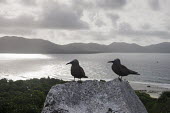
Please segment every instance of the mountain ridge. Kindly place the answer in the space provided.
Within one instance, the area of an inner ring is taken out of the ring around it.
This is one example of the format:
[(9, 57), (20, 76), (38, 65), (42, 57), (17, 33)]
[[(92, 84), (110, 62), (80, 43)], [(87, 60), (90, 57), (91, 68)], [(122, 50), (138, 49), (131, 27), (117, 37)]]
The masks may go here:
[(56, 44), (47, 40), (39, 39), (30, 39), (21, 37), (11, 36), (3, 36), (5, 37), (0, 37), (0, 53), (36, 53), (53, 54), (57, 54), (57, 53), (61, 54), (65, 54), (78, 53), (76, 54), (83, 53), (170, 53), (170, 42), (165, 42), (157, 44), (153, 44), (148, 46), (141, 46), (137, 44), (133, 43), (131, 44), (123, 42), (114, 42), (108, 45), (101, 44), (95, 43), (72, 43), (64, 45), (62, 45)]

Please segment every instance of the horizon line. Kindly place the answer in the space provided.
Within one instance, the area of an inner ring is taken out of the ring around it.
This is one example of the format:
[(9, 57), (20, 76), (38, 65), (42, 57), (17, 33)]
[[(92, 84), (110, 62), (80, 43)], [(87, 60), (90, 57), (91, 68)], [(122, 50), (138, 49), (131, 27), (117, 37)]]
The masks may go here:
[(163, 42), (152, 44), (146, 45), (142, 45), (135, 43), (121, 42), (113, 42), (109, 44), (105, 44), (93, 42), (89, 42), (85, 43), (81, 42), (75, 42), (64, 44), (59, 44), (46, 39), (36, 38), (30, 38), (19, 36), (12, 35), (10, 36), (6, 35), (8, 36), (1, 36), (0, 39), (6, 37), (14, 37), (26, 39), (30, 40), (28, 39), (33, 40), (41, 40), (48, 41), (52, 43), (58, 45), (62, 45), (60, 46), (64, 45), (62, 46), (66, 45), (73, 44), (96, 44), (108, 46), (114, 43), (120, 43), (131, 44), (135, 44), (142, 47), (147, 47), (148, 46), (160, 44), (165, 43), (170, 43), (170, 42), (166, 41), (168, 42)]

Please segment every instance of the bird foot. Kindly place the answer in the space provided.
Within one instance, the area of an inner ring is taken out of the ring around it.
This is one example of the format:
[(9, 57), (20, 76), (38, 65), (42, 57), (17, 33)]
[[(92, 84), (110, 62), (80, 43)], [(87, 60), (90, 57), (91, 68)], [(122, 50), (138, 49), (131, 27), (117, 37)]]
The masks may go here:
[(119, 81), (122, 81), (122, 79), (118, 77)]

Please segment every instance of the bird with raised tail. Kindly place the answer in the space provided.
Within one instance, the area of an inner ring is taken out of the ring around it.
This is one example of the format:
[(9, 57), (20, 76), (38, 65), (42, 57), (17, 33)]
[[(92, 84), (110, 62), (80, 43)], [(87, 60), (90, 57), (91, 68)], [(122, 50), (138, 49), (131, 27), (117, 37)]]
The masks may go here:
[(141, 75), (139, 73), (129, 69), (123, 65), (121, 64), (120, 59), (115, 59), (114, 61), (110, 61), (107, 63), (113, 63), (112, 66), (112, 68), (113, 72), (114, 72), (118, 75), (120, 76), (118, 77), (121, 81), (123, 76), (127, 76), (131, 74), (136, 75)]
[(74, 78), (74, 82), (75, 80), (75, 78), (79, 78), (81, 82), (81, 78), (87, 78), (89, 77), (85, 76), (85, 73), (83, 69), (79, 64), (79, 61), (76, 59), (74, 59), (74, 60), (66, 64), (66, 65), (71, 64), (72, 64), (71, 69), (71, 74)]

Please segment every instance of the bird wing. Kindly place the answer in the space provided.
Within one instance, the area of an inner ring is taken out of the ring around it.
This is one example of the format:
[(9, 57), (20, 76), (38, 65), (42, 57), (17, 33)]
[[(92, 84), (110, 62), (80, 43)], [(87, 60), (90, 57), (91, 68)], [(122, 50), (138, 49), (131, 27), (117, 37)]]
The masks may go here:
[(122, 64), (122, 69), (124, 73), (133, 74), (139, 75), (139, 73), (129, 69), (123, 65)]
[(121, 64), (121, 68), (124, 69), (128, 69), (126, 66), (122, 65)]
[(120, 70), (121, 66), (113, 64), (112, 67), (112, 69), (116, 74), (121, 76), (121, 68)]
[(129, 74), (129, 70), (126, 66), (122, 65), (121, 66), (120, 71), (121, 69), (122, 76), (127, 76)]
[(87, 76), (85, 76), (85, 73), (82, 67), (80, 65), (80, 71), (83, 77), (87, 78)]
[(129, 69), (130, 74), (141, 75), (139, 73)]

